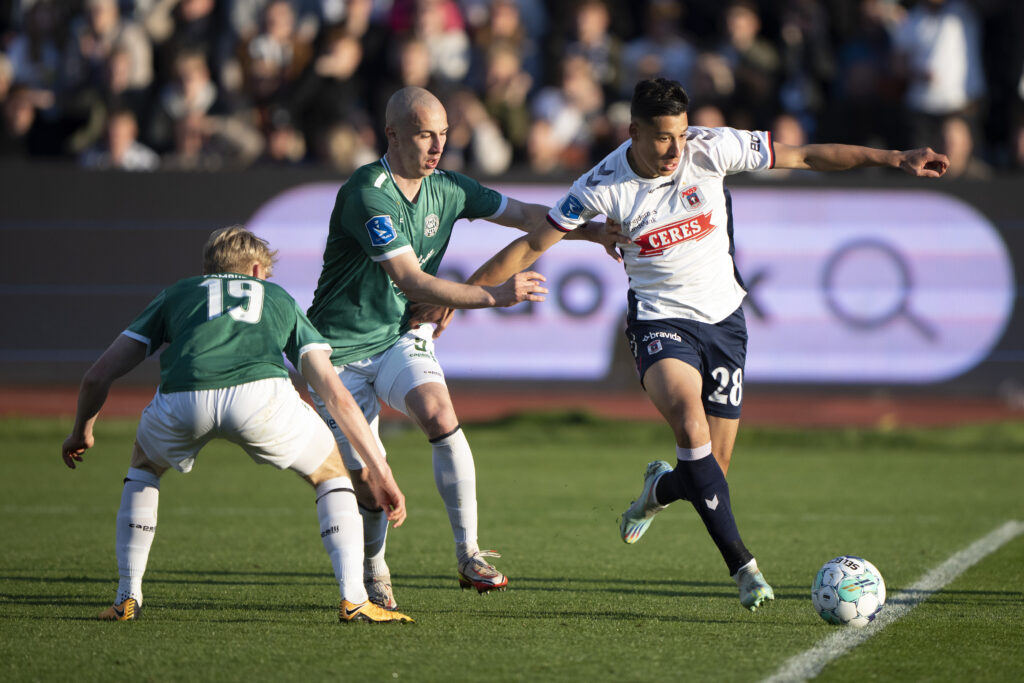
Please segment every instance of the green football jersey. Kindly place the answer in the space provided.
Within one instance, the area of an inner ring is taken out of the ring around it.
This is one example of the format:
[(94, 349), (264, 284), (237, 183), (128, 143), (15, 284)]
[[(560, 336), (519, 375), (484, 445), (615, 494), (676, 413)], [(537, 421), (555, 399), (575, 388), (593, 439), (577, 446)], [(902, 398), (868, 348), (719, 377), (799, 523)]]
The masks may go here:
[(165, 393), (230, 387), (262, 379), (289, 376), (281, 355), (285, 352), (295, 367), (304, 353), (313, 348), (329, 349), (328, 343), (316, 330), (290, 295), (279, 285), (236, 273), (220, 273), (184, 279), (162, 291), (122, 334), (147, 344), (149, 354), (153, 353), (164, 343), (169, 344), (161, 356), (161, 392)]
[(424, 178), (416, 202), (410, 202), (395, 184), (385, 158), (357, 170), (339, 191), (331, 217), (322, 270), (308, 317), (333, 346), (332, 362), (339, 365), (367, 358), (392, 346), (407, 328), (409, 301), (378, 263), (408, 251), (416, 255), (422, 271), (435, 276), (450, 239), (453, 224), (460, 218), (484, 218), (496, 216), (504, 209), (506, 200), (502, 195), (459, 173), (438, 171)]

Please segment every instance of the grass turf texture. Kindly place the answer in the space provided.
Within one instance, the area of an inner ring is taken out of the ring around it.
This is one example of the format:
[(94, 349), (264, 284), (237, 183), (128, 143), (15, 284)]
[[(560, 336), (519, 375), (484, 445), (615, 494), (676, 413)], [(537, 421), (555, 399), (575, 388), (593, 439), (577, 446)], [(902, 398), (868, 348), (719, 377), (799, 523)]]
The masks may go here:
[[(1008, 519), (1024, 519), (1024, 424), (912, 432), (742, 430), (729, 479), (739, 527), (773, 587), (777, 600), (753, 615), (740, 607), (724, 565), (689, 504), (679, 503), (662, 514), (639, 545), (627, 546), (618, 539), (617, 516), (639, 491), (645, 463), (673, 455), (668, 427), (658, 424), (601, 422), (581, 415), (557, 415), (466, 427), (477, 461), (482, 546), (505, 554), (496, 564), (511, 577), (508, 592), (486, 596), (458, 589), (448, 522), (433, 484), (429, 452), (420, 433), (401, 429), (384, 435), (396, 475), (408, 498), (409, 520), (389, 536), (389, 558), (400, 608), (418, 620), (414, 625), (338, 624), (337, 588), (320, 542), (311, 488), (292, 474), (253, 465), (238, 448), (217, 442), (203, 451), (193, 474), (163, 477), (158, 532), (149, 561), (142, 621), (120, 624), (92, 620), (113, 599), (116, 582), (114, 520), (135, 422), (101, 419), (95, 447), (75, 472), (65, 469), (57, 452), (70, 423), (36, 418), (0, 421), (3, 460), (0, 493), (4, 547), (0, 567), (0, 676), (4, 680), (160, 680), (532, 681), (759, 680), (833, 631), (810, 608), (809, 586), (820, 564), (838, 554), (860, 554), (880, 567), (891, 595)], [(896, 623), (824, 669), (820, 680), (1017, 680), (1024, 665), (1024, 537), (1017, 537)]]

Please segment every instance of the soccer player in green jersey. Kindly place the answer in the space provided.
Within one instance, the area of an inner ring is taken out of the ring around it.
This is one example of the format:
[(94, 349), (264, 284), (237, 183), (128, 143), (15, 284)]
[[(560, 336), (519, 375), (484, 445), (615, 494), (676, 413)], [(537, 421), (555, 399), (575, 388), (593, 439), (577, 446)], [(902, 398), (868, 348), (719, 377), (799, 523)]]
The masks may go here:
[(360, 410), (337, 377), (330, 361), (330, 347), (283, 288), (264, 281), (271, 273), (274, 254), (264, 241), (238, 225), (214, 231), (204, 250), (204, 275), (185, 279), (164, 290), (107, 349), (85, 375), (80, 389), (75, 424), (62, 447), (62, 458), (71, 469), (94, 444), (93, 427), (112, 383), (164, 344), (159, 391), (142, 413), (117, 515), (116, 551), (120, 580), (115, 604), (101, 613), (99, 619), (125, 621), (139, 618), (143, 602), (142, 581), (156, 527), (161, 476), (170, 468), (188, 473), (204, 444), (217, 437), (239, 444), (254, 461), (293, 470), (314, 487), (322, 541), (330, 559), (341, 591), (340, 621), (412, 621), (407, 615), (384, 610), (368, 600), (362, 580), (362, 529), (353, 488), (330, 430), (294, 389), (283, 361), (284, 352), (322, 399), (323, 405), (366, 463), (364, 488), (396, 527), (406, 518), (404, 498)]
[[(379, 161), (360, 167), (340, 189), (331, 218), (322, 271), (309, 312), (310, 319), (333, 346), (332, 360), (341, 379), (359, 404), (376, 435), (381, 400), (414, 419), (432, 445), (435, 482), (446, 507), (453, 532), (460, 585), (483, 592), (506, 587), (508, 579), (485, 559), (498, 554), (480, 550), (477, 537), (477, 512), (474, 458), (452, 405), (441, 367), (434, 354), (431, 325), (419, 325), (424, 316), (413, 317), (411, 302), (454, 308), (481, 308), (544, 300), (543, 276), (525, 271), (498, 285), (483, 287), (456, 283), (435, 277), (457, 219), (483, 219), (512, 227), (544, 225), (547, 207), (522, 203), (483, 186), (462, 174), (437, 170), (448, 130), (446, 111), (434, 94), (411, 86), (394, 93), (386, 108), (387, 153)], [(396, 607), (388, 566), (384, 560), (387, 520), (357, 480), (356, 487), (364, 522), (366, 586), (371, 600), (391, 610)], [(342, 433), (331, 424), (350, 472), (364, 467)], [(313, 399), (323, 419), (331, 421), (314, 389)], [(583, 237), (603, 244), (597, 231)]]

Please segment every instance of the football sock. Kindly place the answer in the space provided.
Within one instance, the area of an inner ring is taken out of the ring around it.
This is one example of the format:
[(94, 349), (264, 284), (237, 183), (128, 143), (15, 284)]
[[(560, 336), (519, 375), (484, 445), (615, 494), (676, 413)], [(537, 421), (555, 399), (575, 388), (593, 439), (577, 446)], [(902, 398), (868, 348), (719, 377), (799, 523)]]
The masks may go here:
[[(660, 484), (671, 476), (683, 493), (683, 497), (690, 501), (701, 518), (726, 563), (730, 575), (734, 574), (753, 558), (742, 542), (732, 512), (728, 485), (721, 469), (711, 452), (709, 442), (704, 455), (697, 454), (691, 459), (678, 459), (675, 470), (663, 476), (659, 482), (658, 499), (663, 502), (660, 496)], [(689, 450), (703, 452), (704, 448)]]
[(445, 503), (455, 542), (457, 559), (460, 561), (476, 553), (479, 549), (477, 541), (478, 526), (475, 481), (475, 465), (470, 447), (461, 427), (457, 427), (454, 431), (440, 438), (431, 440), (433, 469), (436, 487)]
[(148, 471), (129, 467), (124, 483), (116, 524), (116, 555), (118, 564), (119, 582), (115, 604), (120, 604), (131, 596), (141, 607), (143, 598), (142, 591), (142, 581), (156, 529), (160, 481), (158, 476)]
[[(685, 492), (685, 488), (681, 480), (683, 472), (677, 468), (661, 476), (655, 486), (654, 492), (656, 500), (659, 505), (666, 505), (677, 500), (688, 500)], [(712, 453), (711, 442), (696, 448), (685, 449), (678, 446), (676, 448), (677, 461), (689, 461), (704, 457)]]
[(355, 604), (360, 604), (368, 599), (364, 586), (361, 570), (363, 566), (362, 526), (352, 484), (348, 477), (336, 477), (320, 483), (316, 488), (316, 503), (322, 543), (329, 556), (339, 586), (341, 597)]
[(382, 508), (370, 509), (358, 504), (358, 511), (362, 518), (363, 532), (364, 563), (363, 576), (367, 580), (377, 577), (390, 577), (389, 569), (385, 560), (386, 540), (388, 525), (388, 520), (385, 512)]

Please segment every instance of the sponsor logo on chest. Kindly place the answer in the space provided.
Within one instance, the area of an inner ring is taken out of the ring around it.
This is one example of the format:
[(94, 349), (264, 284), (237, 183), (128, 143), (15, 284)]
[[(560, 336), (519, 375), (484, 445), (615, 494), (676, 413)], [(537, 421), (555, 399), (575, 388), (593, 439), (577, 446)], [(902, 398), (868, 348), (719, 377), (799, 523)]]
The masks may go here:
[(439, 226), (439, 217), (435, 214), (431, 214), (426, 217), (424, 224), (424, 237), (433, 237), (437, 233)]
[(713, 231), (715, 227), (711, 222), (711, 212), (709, 211), (697, 216), (662, 226), (634, 239), (635, 244), (641, 247), (638, 257), (650, 257), (660, 255), (667, 249), (683, 242), (701, 240)]
[(690, 186), (681, 191), (681, 198), (686, 208), (691, 211), (697, 210), (704, 205), (705, 199), (703, 194), (698, 186)]

